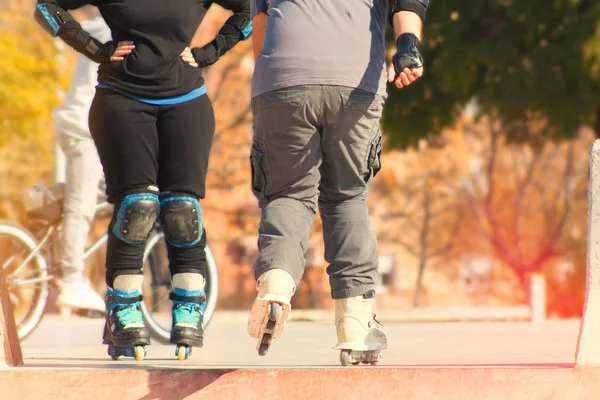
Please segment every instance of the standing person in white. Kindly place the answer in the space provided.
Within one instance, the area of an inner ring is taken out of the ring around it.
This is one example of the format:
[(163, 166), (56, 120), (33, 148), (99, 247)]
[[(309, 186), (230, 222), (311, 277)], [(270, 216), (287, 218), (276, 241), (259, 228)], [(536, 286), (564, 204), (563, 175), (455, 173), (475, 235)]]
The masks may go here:
[[(88, 118), (90, 106), (95, 93), (98, 64), (80, 54), (70, 87), (63, 103), (53, 111), (52, 115), (59, 144), (66, 157), (66, 178), (63, 227), (61, 238), (61, 263), (63, 278), (58, 302), (59, 306), (86, 311), (96, 311), (104, 315), (105, 306), (103, 298), (95, 291), (84, 277), (84, 252), (99, 193), (98, 188), (103, 174), (97, 151), (88, 129)], [(81, 17), (81, 25), (94, 37), (103, 42), (110, 41), (110, 30), (95, 8), (87, 7), (79, 10)]]

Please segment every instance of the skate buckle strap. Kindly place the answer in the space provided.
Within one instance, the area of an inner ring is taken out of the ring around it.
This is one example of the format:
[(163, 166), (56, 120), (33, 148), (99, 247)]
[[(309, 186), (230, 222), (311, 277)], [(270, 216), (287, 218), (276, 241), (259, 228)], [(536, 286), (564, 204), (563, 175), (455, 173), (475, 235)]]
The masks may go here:
[(128, 305), (140, 302), (143, 298), (142, 294), (138, 291), (130, 293), (123, 292), (119, 291), (107, 291), (106, 294), (105, 299), (107, 303), (112, 304)]
[(173, 301), (175, 304), (182, 303), (195, 303), (202, 304), (206, 302), (206, 294), (202, 291), (186, 292), (185, 296), (179, 289), (176, 289), (169, 294), (169, 299)]

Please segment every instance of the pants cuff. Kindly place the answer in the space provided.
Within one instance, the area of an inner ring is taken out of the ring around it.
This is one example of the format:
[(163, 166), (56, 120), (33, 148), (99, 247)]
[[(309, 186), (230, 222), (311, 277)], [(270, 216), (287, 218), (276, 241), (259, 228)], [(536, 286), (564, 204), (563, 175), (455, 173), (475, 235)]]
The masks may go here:
[(354, 286), (354, 287), (337, 290), (332, 290), (331, 295), (334, 300), (341, 299), (349, 298), (351, 297), (362, 296), (369, 291), (375, 289), (375, 284), (364, 284), (366, 285)]
[(258, 280), (260, 276), (270, 270), (276, 269), (280, 269), (285, 271), (289, 273), (292, 277), (294, 279), (296, 288), (298, 288), (300, 284), (301, 278), (303, 276), (294, 273), (293, 271), (288, 268), (284, 267), (285, 263), (278, 263), (274, 262), (268, 265), (264, 264), (255, 266), (255, 280)]

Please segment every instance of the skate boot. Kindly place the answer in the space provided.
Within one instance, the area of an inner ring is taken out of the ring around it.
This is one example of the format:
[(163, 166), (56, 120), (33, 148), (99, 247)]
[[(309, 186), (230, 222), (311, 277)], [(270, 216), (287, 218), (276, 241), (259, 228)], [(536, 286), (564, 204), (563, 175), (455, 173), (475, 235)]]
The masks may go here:
[(281, 335), (287, 318), (291, 308), (290, 303), (291, 298), (295, 290), (295, 281), (289, 273), (281, 269), (272, 269), (262, 274), (257, 281), (257, 286), (258, 294), (252, 308), (248, 323), (248, 331), (251, 336), (258, 339), (257, 346), (257, 351), (260, 356), (266, 355), (273, 340), (278, 339)]
[(57, 299), (57, 306), (64, 307), (74, 310), (76, 314), (91, 317), (102, 318), (105, 314), (105, 304), (102, 298), (91, 286), (88, 281), (81, 281), (77, 282), (62, 282), (60, 285), (60, 293)]
[(387, 337), (380, 324), (372, 313), (374, 300), (374, 291), (371, 290), (363, 296), (335, 300), (335, 317), (338, 342), (334, 349), (341, 350), (340, 357), (340, 361), (342, 366), (357, 365), (361, 363), (375, 365), (379, 360), (381, 356), (380, 351), (387, 348)]
[(117, 360), (120, 356), (133, 357), (138, 361), (142, 361), (146, 354), (146, 345), (150, 345), (150, 341), (149, 334), (144, 324), (142, 313), (140, 307), (140, 303), (142, 296), (139, 291), (129, 292), (130, 293), (109, 289), (108, 288), (106, 296), (106, 321), (103, 338), (103, 344), (108, 344), (108, 353), (113, 360)]
[(185, 360), (191, 355), (192, 347), (202, 347), (204, 330), (203, 317), (204, 309), (206, 305), (206, 297), (204, 291), (188, 291), (176, 288), (170, 294), (169, 298), (173, 301), (172, 316), (172, 326), (170, 339), (170, 343), (175, 344), (176, 348), (175, 354), (179, 360)]

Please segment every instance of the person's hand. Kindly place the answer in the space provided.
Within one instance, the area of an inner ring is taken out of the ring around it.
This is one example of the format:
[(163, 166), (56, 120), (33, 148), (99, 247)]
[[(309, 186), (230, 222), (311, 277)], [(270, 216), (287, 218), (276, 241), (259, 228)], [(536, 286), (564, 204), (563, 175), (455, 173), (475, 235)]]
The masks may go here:
[(180, 55), (182, 59), (190, 65), (194, 67), (198, 67), (199, 66), (190, 48), (186, 47)]
[(118, 42), (117, 47), (113, 54), (111, 55), (110, 60), (112, 62), (119, 61), (123, 61), (125, 56), (126, 56), (132, 52), (132, 51), (135, 47), (134, 43), (131, 41), (122, 41)]
[(401, 34), (397, 41), (397, 51), (392, 60), (388, 68), (388, 81), (394, 83), (397, 88), (402, 88), (408, 86), (423, 75), (423, 60), (419, 51), (420, 43), (418, 39), (414, 34), (408, 33)]

